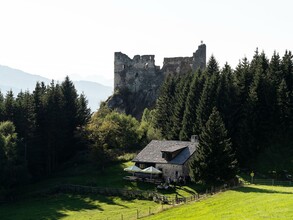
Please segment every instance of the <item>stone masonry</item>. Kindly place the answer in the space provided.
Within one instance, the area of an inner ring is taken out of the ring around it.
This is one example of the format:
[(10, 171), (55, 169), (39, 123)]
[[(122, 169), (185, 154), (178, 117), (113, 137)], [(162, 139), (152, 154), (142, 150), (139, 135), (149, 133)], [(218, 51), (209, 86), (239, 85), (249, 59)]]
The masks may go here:
[(193, 55), (192, 57), (182, 57), (164, 58), (163, 68), (155, 65), (155, 55), (142, 55), (144, 56), (136, 55), (132, 59), (120, 52), (115, 52), (114, 59), (114, 95), (107, 100), (107, 105), (111, 108), (127, 114), (130, 114), (137, 118), (140, 118), (144, 109), (153, 107), (159, 94), (159, 90), (165, 78), (170, 75), (183, 74), (199, 69), (197, 68), (204, 69), (206, 66), (206, 44), (201, 44)]

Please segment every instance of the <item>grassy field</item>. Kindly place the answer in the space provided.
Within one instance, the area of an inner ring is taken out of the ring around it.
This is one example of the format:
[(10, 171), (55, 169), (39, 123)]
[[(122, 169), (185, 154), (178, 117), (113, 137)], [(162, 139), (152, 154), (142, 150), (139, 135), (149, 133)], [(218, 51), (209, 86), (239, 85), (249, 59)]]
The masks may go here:
[[(98, 195), (86, 196), (69, 194), (43, 195), (43, 192), (60, 184), (67, 184), (65, 183), (105, 187), (147, 190), (156, 190), (155, 185), (141, 182), (132, 182), (123, 180), (123, 176), (128, 175), (122, 169), (133, 164), (130, 162), (121, 162), (114, 164), (106, 169), (101, 173), (94, 168), (86, 164), (80, 166), (72, 167), (64, 170), (47, 179), (34, 184), (31, 184), (18, 190), (22, 197), (19, 201), (0, 205), (0, 220), (4, 220), (55, 219), (107, 219), (112, 220), (121, 219), (121, 213), (125, 219), (135, 219), (137, 215), (137, 210), (139, 210), (139, 216), (146, 216), (149, 212), (153, 213), (162, 209), (162, 206), (152, 201), (136, 200), (124, 200), (118, 197), (110, 197)], [(179, 196), (190, 196), (190, 193), (194, 193), (197, 186), (192, 186), (178, 187), (170, 191), (161, 191), (164, 195), (173, 197), (177, 194)]]
[(11, 204), (8, 204), (0, 206), (0, 220), (43, 220), (48, 219), (85, 220), (93, 219), (98, 220), (108, 219), (111, 220), (121, 220), (121, 213), (124, 219), (136, 219), (137, 210), (139, 210), (139, 216), (144, 216), (150, 212), (158, 212), (158, 210), (162, 209), (160, 205), (151, 201), (137, 200), (126, 200), (116, 197), (111, 197), (99, 196), (97, 195), (88, 197), (88, 196), (67, 195), (58, 195), (47, 198), (23, 201)]
[(224, 220), (235, 219), (293, 219), (293, 187), (264, 186), (260, 185), (251, 185), (215, 195), (207, 199), (186, 205), (181, 206), (171, 209), (165, 211), (144, 219), (149, 220), (165, 220), (174, 219), (178, 220), (195, 219), (211, 220), (226, 219)]
[[(156, 203), (152, 201), (136, 200), (130, 200), (117, 197), (110, 197), (98, 195), (83, 195), (65, 194), (43, 195), (42, 192), (59, 184), (66, 184), (66, 183), (104, 187), (110, 187), (147, 190), (156, 190), (155, 185), (144, 183), (130, 182), (122, 179), (127, 173), (123, 172), (123, 168), (132, 165), (131, 162), (117, 162), (102, 172), (98, 172), (95, 168), (86, 164), (66, 169), (43, 181), (19, 189), (19, 193), (23, 194), (22, 198), (15, 202), (0, 205), (0, 220), (43, 220), (47, 219), (85, 220), (89, 219), (106, 220), (121, 220), (122, 214), (124, 219), (131, 220), (136, 218), (138, 209), (140, 217), (148, 215), (150, 213), (156, 213), (162, 211), (162, 205)], [(218, 194), (203, 200), (185, 205), (179, 206), (151, 216), (146, 218), (151, 220), (188, 219), (293, 219), (293, 187), (279, 187), (256, 185), (248, 185), (248, 186)], [(200, 189), (199, 186), (193, 185), (182, 187), (177, 187), (170, 191), (160, 191), (167, 196), (188, 196)], [(169, 208), (165, 204), (163, 208)]]

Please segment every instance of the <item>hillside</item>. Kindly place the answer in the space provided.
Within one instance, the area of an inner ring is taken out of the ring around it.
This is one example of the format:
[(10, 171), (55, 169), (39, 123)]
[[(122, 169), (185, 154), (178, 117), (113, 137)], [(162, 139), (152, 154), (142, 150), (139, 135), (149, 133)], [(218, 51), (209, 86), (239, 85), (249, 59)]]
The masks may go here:
[[(26, 90), (33, 91), (35, 87), (37, 81), (44, 82), (47, 86), (52, 80), (38, 75), (34, 75), (23, 71), (0, 65), (0, 90), (4, 95), (8, 90), (12, 89), (12, 90), (16, 96), (21, 90), (24, 91)], [(100, 84), (101, 83), (86, 81), (73, 81), (77, 90), (79, 94), (83, 92), (87, 96), (89, 106), (93, 112), (98, 108), (101, 101), (105, 101), (112, 93), (113, 89), (111, 87)]]
[(250, 185), (215, 195), (208, 199), (171, 209), (145, 219), (148, 220), (167, 220), (172, 219), (181, 220), (193, 220), (198, 219), (202, 220), (219, 219), (231, 220), (238, 219), (248, 219), (252, 220), (257, 219), (293, 219), (293, 196), (292, 198), (293, 191), (292, 187), (271, 186), (255, 185)]
[[(105, 196), (92, 193), (84, 195), (69, 193), (46, 194), (45, 192), (57, 185), (72, 183), (70, 184), (88, 185), (102, 187), (108, 187), (147, 190), (154, 190), (154, 185), (150, 184), (133, 182), (123, 180), (123, 176), (128, 174), (122, 170), (133, 163), (128, 162), (122, 162), (109, 166), (102, 174), (89, 164), (80, 164), (77, 166), (67, 165), (66, 168), (53, 176), (40, 182), (29, 185), (21, 189), (23, 198), (12, 203), (0, 204), (0, 213), (1, 219), (9, 220), (39, 219), (81, 219), (85, 220), (92, 219), (98, 219), (121, 220), (123, 214), (123, 219), (136, 219), (137, 215), (137, 210), (139, 210), (139, 216), (147, 216), (150, 212), (155, 214), (143, 219), (155, 220), (184, 219), (228, 219), (293, 219), (293, 211), (291, 208), (293, 205), (293, 188), (289, 187), (254, 185), (246, 185), (243, 187), (210, 196), (197, 202), (193, 202), (181, 205), (173, 208), (165, 204), (163, 206), (152, 201), (133, 199), (115, 196)], [(188, 196), (188, 193), (194, 193), (193, 189), (187, 186), (183, 187), (177, 186), (176, 191), (167, 192), (161, 191), (168, 196), (180, 195)], [(167, 210), (161, 212), (162, 207)]]

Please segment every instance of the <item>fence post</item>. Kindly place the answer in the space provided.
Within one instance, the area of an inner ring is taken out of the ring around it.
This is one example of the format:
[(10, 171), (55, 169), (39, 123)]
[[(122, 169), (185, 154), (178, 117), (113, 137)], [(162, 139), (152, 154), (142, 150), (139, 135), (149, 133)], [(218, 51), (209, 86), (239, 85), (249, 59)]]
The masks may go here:
[(137, 208), (137, 219), (139, 219), (139, 210)]
[(123, 214), (121, 214), (121, 220), (123, 220)]
[(151, 207), (149, 207), (149, 215), (151, 215)]
[(274, 179), (272, 179), (272, 185), (274, 185)]

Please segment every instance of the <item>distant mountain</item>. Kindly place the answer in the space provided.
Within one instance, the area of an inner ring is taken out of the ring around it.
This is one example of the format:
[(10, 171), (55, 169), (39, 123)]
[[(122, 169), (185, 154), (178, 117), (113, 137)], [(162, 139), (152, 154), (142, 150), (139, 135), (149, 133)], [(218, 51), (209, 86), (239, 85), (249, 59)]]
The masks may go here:
[(99, 106), (101, 101), (105, 101), (113, 92), (113, 88), (108, 86), (105, 86), (101, 84), (96, 82), (86, 81), (74, 81), (75, 87), (80, 95), (83, 92), (86, 96), (89, 102), (89, 106), (93, 112), (97, 110)]
[[(37, 81), (43, 82), (47, 85), (53, 80), (37, 75), (30, 74), (23, 71), (0, 65), (0, 89), (3, 94), (6, 94), (7, 91), (11, 89), (16, 96), (21, 90), (24, 91), (29, 90), (31, 93), (34, 89)], [(101, 101), (104, 101), (112, 94), (113, 88), (109, 86), (105, 86), (101, 84), (96, 82), (86, 81), (73, 81), (77, 90), (79, 94), (83, 92), (86, 96), (88, 100), (90, 109), (95, 112), (98, 108)]]

